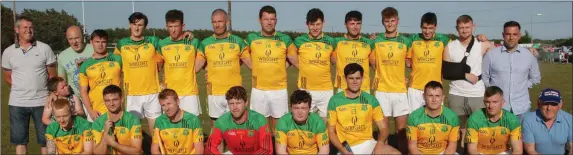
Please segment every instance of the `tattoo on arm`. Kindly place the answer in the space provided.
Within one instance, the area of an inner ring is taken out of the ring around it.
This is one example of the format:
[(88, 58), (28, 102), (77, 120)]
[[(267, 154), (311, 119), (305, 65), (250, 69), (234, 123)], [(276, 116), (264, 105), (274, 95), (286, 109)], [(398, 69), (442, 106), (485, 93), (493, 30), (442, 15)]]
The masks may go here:
[(50, 140), (49, 141), (48, 140), (46, 144), (47, 150), (47, 154), (50, 155), (56, 155), (57, 151), (56, 145), (55, 145), (54, 141)]

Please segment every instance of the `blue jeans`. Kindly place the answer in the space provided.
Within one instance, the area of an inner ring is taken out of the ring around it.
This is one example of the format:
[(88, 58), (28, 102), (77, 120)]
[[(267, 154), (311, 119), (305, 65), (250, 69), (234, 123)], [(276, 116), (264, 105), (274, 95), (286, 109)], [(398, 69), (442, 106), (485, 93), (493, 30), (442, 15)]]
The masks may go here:
[(44, 106), (34, 107), (25, 107), (9, 106), (10, 128), (10, 142), (15, 145), (27, 145), (29, 138), (29, 131), (30, 117), (32, 117), (36, 131), (37, 143), (42, 147), (46, 147), (46, 141), (45, 137), (46, 127), (42, 122), (42, 115)]

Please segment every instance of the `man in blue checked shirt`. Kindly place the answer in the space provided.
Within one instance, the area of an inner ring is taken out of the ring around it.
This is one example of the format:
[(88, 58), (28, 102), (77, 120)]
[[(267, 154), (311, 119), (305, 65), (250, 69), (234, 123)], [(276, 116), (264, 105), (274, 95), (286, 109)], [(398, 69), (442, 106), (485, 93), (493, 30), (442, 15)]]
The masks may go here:
[(522, 133), (524, 145), (524, 149), (527, 154), (565, 154), (567, 146), (569, 149), (569, 155), (573, 154), (571, 151), (573, 148), (573, 127), (572, 129), (573, 120), (572, 115), (562, 110), (561, 109), (563, 105), (560, 93), (559, 91), (552, 89), (545, 89), (540, 94), (538, 102), (538, 108), (536, 111), (523, 114)]
[(521, 114), (529, 111), (531, 105), (528, 89), (539, 83), (540, 83), (541, 77), (538, 64), (537, 59), (528, 49), (520, 47), (518, 42), (521, 37), (520, 26), (518, 22), (510, 21), (504, 24), (504, 29), (502, 34), (504, 41), (504, 45), (493, 49), (487, 52), (483, 59), (482, 74), (483, 81), (486, 87), (497, 86), (501, 88), (504, 92), (504, 99), (506, 104), (502, 107), (506, 110), (510, 111), (521, 119)]

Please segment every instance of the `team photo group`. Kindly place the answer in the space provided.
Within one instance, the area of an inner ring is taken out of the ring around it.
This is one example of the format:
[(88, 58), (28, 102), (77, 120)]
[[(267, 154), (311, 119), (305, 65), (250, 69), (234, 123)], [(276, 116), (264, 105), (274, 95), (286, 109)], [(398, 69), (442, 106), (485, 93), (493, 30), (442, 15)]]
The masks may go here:
[[(400, 34), (398, 10), (392, 7), (383, 8), (379, 15), (385, 31), (369, 36), (361, 35), (362, 15), (359, 11), (348, 11), (343, 21), (347, 31), (342, 37), (332, 37), (323, 33), (325, 14), (318, 8), (310, 9), (306, 15), (307, 33), (294, 38), (275, 30), (278, 12), (271, 6), (263, 6), (259, 12), (260, 30), (241, 38), (228, 30), (230, 21), (226, 10), (216, 9), (210, 15), (214, 34), (201, 40), (185, 29), (183, 11), (170, 9), (165, 15), (165, 24), (170, 36), (163, 38), (142, 35), (149, 21), (143, 13), (135, 12), (128, 17), (130, 34), (117, 42), (113, 51), (108, 50), (108, 33), (102, 29), (95, 30), (85, 39), (81, 26), (71, 25), (63, 35), (70, 47), (56, 56), (48, 44), (34, 39), (34, 24), (30, 18), (21, 16), (15, 21), (16, 43), (5, 49), (2, 55), (2, 66), (5, 83), (10, 86), (9, 99), (10, 143), (16, 147), (16, 154), (27, 154), (30, 127), (29, 118), (33, 119), (37, 140), (43, 154), (142, 154), (146, 148), (153, 154), (560, 154), (571, 153), (573, 146), (572, 115), (560, 109), (563, 105), (559, 90), (544, 88), (539, 94), (538, 100), (530, 101), (529, 89), (542, 82), (536, 55), (536, 50), (520, 47), (521, 27), (517, 21), (509, 21), (499, 28), (503, 38), (502, 46), (497, 47), (484, 35), (475, 35), (475, 26), (471, 15), (461, 15), (454, 21), (446, 21), (447, 25), (456, 25), (458, 39), (452, 41), (448, 35), (435, 32), (438, 26), (436, 14), (429, 12), (422, 15), (420, 21), (421, 32), (407, 36)], [(200, 71), (205, 72), (207, 110), (210, 120), (201, 120), (199, 116), (203, 110), (200, 104), (198, 77)], [(287, 69), (295, 67), (298, 72), (295, 89), (289, 97), (287, 89)], [(242, 65), (252, 72), (250, 96), (243, 82), (241, 71)], [(150, 135), (150, 149), (143, 140), (146, 135)], [(212, 125), (210, 131), (203, 131), (202, 124)], [(531, 104), (537, 104), (538, 109), (531, 109)], [(146, 120), (148, 126), (142, 126), (142, 120)], [(446, 81), (450, 89), (443, 89)]]

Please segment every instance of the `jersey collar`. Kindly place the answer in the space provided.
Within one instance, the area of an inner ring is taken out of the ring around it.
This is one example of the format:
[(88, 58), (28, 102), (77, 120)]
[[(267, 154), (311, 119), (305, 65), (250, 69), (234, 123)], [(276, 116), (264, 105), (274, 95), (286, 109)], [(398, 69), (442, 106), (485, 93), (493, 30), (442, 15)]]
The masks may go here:
[[(120, 115), (118, 121), (122, 119), (126, 111), (124, 111), (122, 110)], [(108, 120), (112, 118), (111, 117), (109, 110), (108, 112), (106, 112), (108, 119), (107, 117)]]
[(323, 38), (324, 36), (324, 32), (320, 32), (322, 33), (316, 38), (312, 38), (312, 35), (310, 33), (306, 33), (308, 34), (308, 38), (312, 40), (318, 40)]
[(383, 37), (386, 39), (391, 39), (398, 38), (400, 36), (400, 32), (397, 32), (396, 36), (395, 36), (391, 38), (387, 37), (385, 33), (383, 33)]
[(350, 39), (347, 34), (344, 34), (344, 37), (347, 39), (353, 40), (357, 40), (361, 39), (362, 35), (359, 35), (357, 39)]
[(428, 113), (428, 112), (426, 108), (424, 108), (424, 112), (428, 117), (432, 118), (436, 118), (442, 116), (443, 112), (443, 105), (440, 106), (440, 111), (439, 115), (435, 117), (431, 117)]
[(225, 37), (223, 38), (217, 38), (217, 37), (214, 33), (212, 36), (216, 39), (225, 39), (229, 37), (231, 35), (230, 32), (226, 32)]
[(363, 92), (361, 91), (363, 90), (360, 91), (358, 96), (355, 98), (349, 98), (346, 94), (346, 90), (345, 90), (343, 91), (342, 91), (345, 98), (350, 99), (356, 99), (361, 97)]
[(272, 36), (267, 36), (263, 35), (263, 33), (261, 30), (259, 34), (263, 37), (275, 37), (277, 34), (277, 32), (276, 29)]

